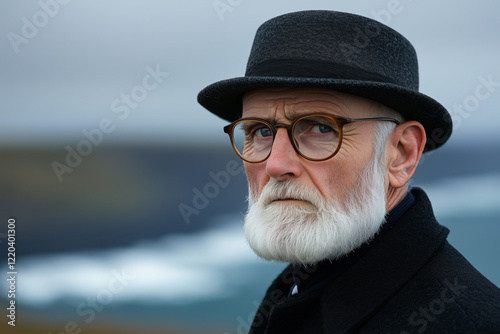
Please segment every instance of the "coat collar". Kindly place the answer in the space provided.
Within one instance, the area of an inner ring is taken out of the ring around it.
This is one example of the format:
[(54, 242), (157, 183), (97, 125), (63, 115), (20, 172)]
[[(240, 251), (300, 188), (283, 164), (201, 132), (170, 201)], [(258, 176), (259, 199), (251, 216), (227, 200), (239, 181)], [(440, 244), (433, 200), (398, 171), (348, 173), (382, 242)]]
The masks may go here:
[[(322, 306), (325, 332), (346, 332), (360, 325), (374, 313), (412, 277), (436, 252), (445, 241), (450, 230), (438, 224), (434, 216), (430, 202), (425, 193), (420, 188), (414, 188), (412, 192), (416, 200), (415, 204), (404, 213), (396, 224), (392, 225), (386, 233), (370, 250), (354, 264), (341, 273), (336, 280), (326, 287), (323, 295)], [(331, 314), (342, 314), (342, 317), (332, 319)]]
[(374, 238), (364, 244), (349, 254), (341, 258), (334, 261), (330, 261), (326, 260), (318, 265), (308, 268), (298, 267), (289, 267), (293, 275), (297, 270), (299, 273), (305, 271), (314, 272), (312, 279), (304, 280), (300, 276), (296, 280), (294, 274), (294, 287), (298, 286), (297, 282), (298, 280), (301, 288), (297, 290), (303, 291), (305, 289), (318, 289), (324, 286), (353, 264), (373, 247), (385, 234), (391, 227), (401, 216), (406, 210), (414, 204), (415, 199), (412, 193), (408, 192), (404, 199), (394, 208), (389, 213), (386, 218), (386, 222), (382, 226)]

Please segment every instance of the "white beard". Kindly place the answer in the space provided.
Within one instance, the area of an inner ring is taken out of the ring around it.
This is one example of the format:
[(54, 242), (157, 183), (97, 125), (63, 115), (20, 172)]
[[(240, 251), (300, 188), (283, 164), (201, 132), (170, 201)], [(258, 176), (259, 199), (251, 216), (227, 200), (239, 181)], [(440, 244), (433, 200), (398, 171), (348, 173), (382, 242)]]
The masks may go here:
[[(332, 199), (325, 200), (317, 189), (307, 188), (295, 181), (276, 181), (272, 179), (265, 186), (257, 201), (250, 190), (249, 208), (245, 218), (245, 234), (250, 246), (258, 256), (267, 260), (273, 260), (295, 264), (310, 265), (326, 259), (337, 259), (349, 253), (368, 241), (374, 236), (385, 221), (386, 211), (386, 201), (384, 179), (384, 165), (376, 153), (368, 165), (361, 171), (358, 181), (349, 192), (345, 202), (341, 204), (337, 201)], [(278, 198), (287, 198), (300, 199), (307, 202), (271, 202)]]

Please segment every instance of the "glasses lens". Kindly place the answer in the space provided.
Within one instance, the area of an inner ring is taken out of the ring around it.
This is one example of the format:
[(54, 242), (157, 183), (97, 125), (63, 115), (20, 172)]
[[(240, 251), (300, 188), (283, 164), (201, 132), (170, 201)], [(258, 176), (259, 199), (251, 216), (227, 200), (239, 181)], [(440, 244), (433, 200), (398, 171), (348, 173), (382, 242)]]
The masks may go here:
[(271, 151), (273, 140), (273, 133), (271, 128), (267, 124), (260, 121), (252, 120), (243, 120), (236, 124), (236, 125), (233, 129), (233, 140), (234, 146), (240, 155), (246, 160), (250, 162), (257, 162), (265, 160)]
[(309, 116), (298, 120), (293, 129), (293, 135), (296, 147), (297, 147), (301, 154), (311, 159), (318, 160), (325, 159), (331, 156), (337, 149), (340, 139), (340, 132), (337, 123), (331, 118), (324, 116)]

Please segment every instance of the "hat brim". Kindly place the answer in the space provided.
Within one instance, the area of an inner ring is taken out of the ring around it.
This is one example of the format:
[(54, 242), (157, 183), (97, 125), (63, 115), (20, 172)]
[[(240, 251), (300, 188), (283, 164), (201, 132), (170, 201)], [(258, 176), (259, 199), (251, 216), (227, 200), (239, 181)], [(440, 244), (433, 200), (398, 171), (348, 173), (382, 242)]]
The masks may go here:
[(242, 99), (245, 93), (259, 88), (282, 87), (309, 87), (324, 88), (360, 96), (381, 103), (403, 115), (407, 121), (412, 120), (420, 122), (426, 131), (427, 139), (424, 152), (433, 150), (444, 144), (452, 134), (452, 119), (446, 109), (439, 103), (427, 95), (393, 84), (368, 81), (338, 79), (289, 77), (248, 76), (229, 79), (216, 82), (203, 89), (198, 95), (198, 102), (209, 111), (222, 118), (231, 122), (241, 117), (242, 113)]

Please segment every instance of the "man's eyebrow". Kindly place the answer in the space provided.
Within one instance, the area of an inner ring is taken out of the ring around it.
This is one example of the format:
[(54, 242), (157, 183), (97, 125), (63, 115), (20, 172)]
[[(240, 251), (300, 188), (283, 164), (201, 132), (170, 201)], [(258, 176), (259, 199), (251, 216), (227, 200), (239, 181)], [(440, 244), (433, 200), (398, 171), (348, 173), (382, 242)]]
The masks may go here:
[(304, 115), (310, 114), (314, 113), (327, 114), (334, 116), (342, 116), (342, 108), (336, 103), (330, 102), (328, 106), (322, 105), (324, 106), (319, 106), (315, 105), (314, 101), (310, 101), (304, 102), (298, 104), (295, 108), (287, 110), (285, 114), (286, 119), (290, 120), (294, 120)]
[[(243, 122), (243, 123), (241, 127), (245, 132), (249, 131), (251, 128), (257, 124), (264, 124), (256, 121), (254, 122), (245, 121), (247, 122)], [(266, 119), (265, 119), (266, 121), (268, 120)], [(270, 121), (269, 121), (270, 123), (272, 122)]]
[(311, 111), (305, 112), (306, 111), (294, 110), (293, 109), (286, 112), (285, 111), (285, 115), (286, 119), (291, 121), (296, 119), (303, 115), (310, 113), (311, 113)]
[[(334, 116), (347, 117), (342, 115), (341, 109), (336, 103), (332, 103), (332, 106), (327, 108), (326, 106), (318, 107), (309, 106), (302, 108), (297, 108), (289, 109), (284, 112), (284, 116), (286, 120), (291, 122), (302, 116), (315, 113), (324, 114), (328, 114)], [(279, 123), (283, 122), (278, 120), (269, 115), (264, 115), (262, 116), (255, 116), (258, 118), (266, 121), (272, 124)]]
[[(314, 111), (291, 110), (289, 110), (287, 111), (286, 111), (284, 116), (286, 120), (291, 122), (300, 117), (314, 112)], [(269, 116), (260, 116), (259, 118), (267, 121), (272, 124), (278, 123), (282, 123), (281, 122), (274, 118)]]

